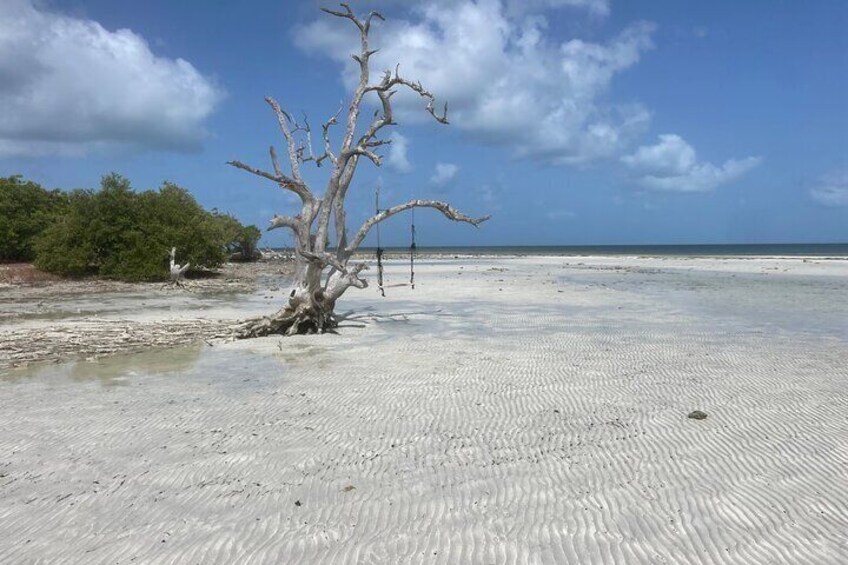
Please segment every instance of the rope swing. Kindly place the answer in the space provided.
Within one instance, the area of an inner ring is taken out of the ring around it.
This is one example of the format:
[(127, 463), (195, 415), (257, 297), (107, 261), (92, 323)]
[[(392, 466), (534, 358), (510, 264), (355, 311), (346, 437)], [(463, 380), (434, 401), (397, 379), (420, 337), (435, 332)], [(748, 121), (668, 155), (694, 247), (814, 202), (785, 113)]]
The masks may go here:
[[(380, 226), (379, 221), (376, 225), (376, 239), (377, 246), (376, 250), (377, 272), (377, 280), (379, 289), (382, 297), (385, 297), (383, 270), (383, 265), (382, 258), (385, 250), (381, 247)], [(410, 275), (409, 284), (411, 289), (415, 290), (415, 281), (414, 262), (417, 251), (416, 240), (415, 215), (414, 208), (412, 208), (411, 229), (410, 262)], [(375, 206), (376, 214), (380, 214), (383, 210), (380, 207), (379, 196), (380, 188), (378, 185), (375, 191)], [(402, 284), (395, 286), (405, 286)]]
[(412, 208), (411, 233), (410, 258), (410, 285), (412, 290), (416, 289), (415, 288), (414, 275), (414, 261), (416, 250), (416, 244), (415, 237), (416, 233), (415, 224), (415, 215), (414, 208)]
[[(381, 246), (380, 231), (380, 224), (379, 221), (376, 225), (376, 231), (377, 245), (376, 254), (378, 274), (378, 286), (382, 297), (385, 297), (385, 293), (383, 283), (383, 267), (382, 260), (383, 250)], [(379, 194), (380, 188), (378, 184), (376, 189), (375, 198), (375, 204), (376, 212), (378, 215), (381, 211), (379, 203)]]

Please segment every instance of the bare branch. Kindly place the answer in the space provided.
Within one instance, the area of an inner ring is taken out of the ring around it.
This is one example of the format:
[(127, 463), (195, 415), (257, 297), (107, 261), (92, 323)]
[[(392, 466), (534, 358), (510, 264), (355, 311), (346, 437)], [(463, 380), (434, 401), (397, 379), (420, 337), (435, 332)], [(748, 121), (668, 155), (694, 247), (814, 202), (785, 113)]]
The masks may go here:
[(449, 124), (447, 117), (448, 106), (446, 102), (441, 116), (435, 112), (435, 97), (418, 82), (414, 83), (399, 76), (399, 66), (394, 75), (389, 71), (385, 72), (379, 84), (366, 87), (365, 92), (376, 92), (380, 99), (382, 106), (382, 115), (377, 112), (374, 119), (366, 132), (360, 137), (356, 147), (351, 153), (363, 154), (362, 150), (384, 144), (386, 142), (375, 142), (374, 139), (380, 130), (386, 126), (394, 125), (391, 97), (396, 93), (395, 86), (405, 86), (417, 93), (423, 98), (427, 100), (426, 109), (437, 122), (444, 124)]
[(329, 135), (329, 128), (332, 126), (337, 124), (337, 119), (343, 109), (343, 105), (340, 104), (338, 111), (329, 119), (322, 126), (325, 151), (325, 155), (330, 159), (333, 164), (337, 164), (338, 162), (336, 157), (332, 150)]
[(281, 169), (275, 149), (273, 145), (271, 145), (269, 150), (270, 156), (275, 173), (278, 178), (281, 178), (285, 176)]
[(321, 8), (322, 11), (328, 14), (338, 17), (349, 19), (357, 25), (361, 32), (365, 32), (364, 24), (358, 20), (348, 4), (346, 3), (340, 3), (340, 7), (344, 8), (344, 12), (339, 11), (331, 10), (327, 8)]
[(367, 288), (368, 284), (367, 280), (359, 278), (359, 273), (363, 270), (368, 270), (369, 266), (365, 263), (358, 263), (343, 273), (343, 275), (349, 285), (361, 289)]
[(381, 166), (382, 162), (382, 157), (366, 148), (361, 146), (357, 146), (356, 148), (352, 150), (352, 154), (365, 156), (370, 160), (377, 166)]
[(382, 211), (365, 221), (345, 250), (348, 255), (352, 254), (361, 244), (372, 227), (377, 224), (399, 213), (413, 208), (422, 207), (426, 207), (433, 208), (439, 211), (446, 217), (454, 221), (469, 223), (476, 227), (490, 218), (489, 214), (479, 218), (473, 218), (462, 213), (443, 201), (427, 200), (416, 199)]
[(365, 147), (375, 147), (373, 148), (379, 147), (383, 145), (388, 145), (392, 143), (392, 140), (371, 140), (364, 143)]
[(339, 110), (322, 125), (324, 146), (324, 153), (316, 157), (313, 151), (311, 132), (311, 127), (308, 122), (306, 115), (304, 115), (304, 127), (298, 126), (295, 131), (303, 131), (306, 136), (306, 147), (308, 150), (308, 157), (303, 158), (303, 147), (298, 148), (298, 158), (303, 162), (314, 161), (317, 167), (321, 167), (322, 161), (329, 159), (333, 164), (337, 164), (337, 159), (332, 150), (329, 135), (329, 128), (337, 123), (337, 118), (342, 109), (341, 105)]
[[(339, 157), (335, 163), (335, 168), (331, 177), (324, 195), (324, 204), (320, 212), (316, 234), (316, 249), (322, 251), (326, 248), (330, 226), (330, 218), (337, 197), (345, 192), (347, 187), (340, 182), (350, 162), (357, 159), (357, 152), (351, 150), (353, 145), (357, 123), (361, 109), (362, 101), (369, 83), (370, 77), (369, 61), (374, 51), (369, 49), (368, 40), (371, 22), (374, 18), (383, 19), (379, 13), (371, 13), (365, 22), (358, 19), (347, 3), (341, 3), (343, 11), (325, 10), (325, 12), (338, 17), (349, 19), (356, 25), (360, 32), (360, 53), (354, 57), (360, 67), (360, 75), (358, 84), (350, 102), (344, 136)], [(371, 159), (379, 164), (380, 158), (371, 152)]]
[(388, 98), (394, 93), (391, 89), (399, 85), (405, 86), (418, 94), (427, 101), (426, 109), (437, 122), (444, 124), (449, 124), (447, 117), (448, 106), (446, 102), (441, 116), (436, 113), (435, 108), (435, 99), (434, 95), (424, 88), (420, 82), (413, 82), (404, 78), (399, 75), (399, 67), (398, 65), (393, 76), (388, 70), (383, 74), (383, 79), (379, 84), (368, 86), (366, 92), (374, 91), (380, 93), (388, 93)]
[(373, 19), (376, 18), (382, 21), (386, 21), (384, 17), (380, 12), (375, 11), (371, 11), (364, 21), (359, 20), (352, 11), (348, 3), (340, 3), (340, 5), (345, 11), (338, 11), (322, 8), (325, 13), (338, 17), (349, 19), (355, 23), (362, 33), (366, 34), (370, 31), (370, 27)]
[(283, 227), (288, 227), (297, 233), (300, 227), (301, 219), (299, 216), (294, 217), (288, 216), (283, 216), (275, 215), (271, 220), (266, 231), (271, 231), (271, 230)]
[[(306, 146), (309, 153), (309, 157), (304, 161), (312, 160), (316, 160), (314, 155), (312, 143), (311, 130), (306, 114), (304, 112), (304, 121), (305, 127), (301, 129), (305, 132), (306, 138)], [(318, 166), (320, 166), (320, 162), (317, 162)]]
[(295, 181), (303, 183), (299, 168), (298, 149), (297, 145), (289, 126), (290, 116), (284, 111), (276, 100), (270, 96), (265, 98), (266, 102), (271, 106), (277, 117), (278, 123), (287, 143), (292, 175)]
[(285, 175), (277, 175), (258, 169), (239, 161), (235, 160), (236, 161), (228, 161), (227, 164), (246, 171), (256, 175), (278, 183), (294, 183), (294, 181)]
[(371, 11), (368, 16), (364, 25), (366, 34), (370, 31), (370, 28), (373, 18), (376, 18), (382, 21), (385, 21), (385, 17), (379, 12), (375, 11)]
[[(239, 161), (228, 161), (227, 164), (275, 182), (281, 187), (294, 192), (299, 195), (304, 202), (310, 202), (314, 201), (314, 197), (306, 184), (290, 178), (283, 174), (277, 175), (269, 173), (251, 166)], [(276, 161), (276, 154), (272, 147), (271, 154), (276, 169), (280, 166)]]

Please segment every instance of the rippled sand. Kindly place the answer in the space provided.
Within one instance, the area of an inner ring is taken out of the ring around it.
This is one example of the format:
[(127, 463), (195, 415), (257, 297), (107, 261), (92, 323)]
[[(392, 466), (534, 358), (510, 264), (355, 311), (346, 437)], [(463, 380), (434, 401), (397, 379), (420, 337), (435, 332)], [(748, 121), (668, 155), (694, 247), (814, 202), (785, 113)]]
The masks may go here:
[[(418, 288), (390, 287), (382, 300), (374, 289), (349, 295), (343, 305), (355, 311), (339, 335), (258, 340), (112, 357), (96, 362), (8, 372), (0, 382), (0, 563), (327, 563), (557, 563), (847, 563), (848, 554), (848, 262), (756, 259), (522, 258), (430, 261), (417, 267)], [(406, 274), (400, 261), (387, 271), (388, 283), (401, 283)], [(703, 421), (686, 418), (696, 408), (709, 414)]]

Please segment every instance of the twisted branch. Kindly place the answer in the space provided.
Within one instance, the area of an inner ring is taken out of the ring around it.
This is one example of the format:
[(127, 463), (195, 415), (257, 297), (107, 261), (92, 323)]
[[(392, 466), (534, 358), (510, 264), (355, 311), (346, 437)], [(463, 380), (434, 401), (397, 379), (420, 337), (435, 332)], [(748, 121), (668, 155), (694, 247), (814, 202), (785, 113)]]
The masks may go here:
[(349, 245), (345, 249), (346, 255), (349, 256), (359, 247), (373, 226), (397, 214), (410, 209), (420, 207), (426, 207), (433, 208), (439, 211), (447, 218), (454, 221), (468, 223), (477, 227), (482, 223), (489, 219), (489, 215), (478, 218), (472, 218), (457, 210), (447, 203), (442, 201), (414, 199), (403, 204), (398, 205), (382, 211), (373, 216), (364, 222)]

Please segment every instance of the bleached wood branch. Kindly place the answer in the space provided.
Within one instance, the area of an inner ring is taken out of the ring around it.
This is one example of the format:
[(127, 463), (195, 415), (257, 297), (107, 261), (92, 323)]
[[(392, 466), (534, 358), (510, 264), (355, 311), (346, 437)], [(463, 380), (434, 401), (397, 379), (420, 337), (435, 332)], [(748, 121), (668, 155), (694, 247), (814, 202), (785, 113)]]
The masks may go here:
[(175, 262), (176, 247), (172, 247), (170, 253), (170, 273), (171, 283), (176, 286), (182, 286), (185, 273), (190, 267), (190, 263), (181, 266)]
[(302, 221), (300, 216), (295, 217), (275, 215), (271, 220), (267, 229), (267, 231), (284, 227), (290, 228), (292, 230), (297, 234)]
[[(279, 174), (273, 174), (251, 166), (239, 161), (236, 160), (232, 161), (228, 161), (227, 164), (275, 182), (280, 186), (297, 194), (304, 201), (311, 201), (315, 198), (306, 184), (295, 180), (279, 172)], [(271, 151), (272, 161), (276, 171), (279, 170), (279, 165), (276, 160), (276, 153), (272, 146)]]
[(378, 167), (382, 165), (382, 157), (364, 146), (358, 146), (351, 151), (355, 155), (359, 155), (367, 157), (370, 160)]
[(393, 75), (389, 70), (384, 72), (383, 77), (380, 83), (366, 87), (366, 92), (377, 92), (382, 104), (382, 116), (375, 118), (368, 130), (362, 137), (360, 143), (364, 143), (372, 139), (381, 128), (387, 125), (394, 125), (391, 102), (391, 98), (397, 91), (393, 89), (398, 86), (405, 86), (427, 101), (425, 108), (436, 121), (446, 125), (450, 123), (447, 118), (448, 106), (445, 102), (442, 114), (437, 114), (435, 110), (435, 96), (424, 88), (420, 82), (413, 82), (400, 76), (398, 64)]
[(331, 216), (336, 208), (335, 201), (346, 193), (347, 185), (342, 183), (346, 176), (348, 184), (352, 176), (353, 170), (345, 174), (351, 164), (355, 168), (358, 155), (356, 151), (351, 151), (355, 135), (362, 102), (370, 79), (370, 58), (376, 51), (369, 49), (369, 33), (371, 24), (374, 18), (384, 20), (383, 16), (377, 12), (371, 12), (365, 21), (358, 19), (347, 3), (341, 3), (342, 11), (323, 9), (326, 13), (338, 17), (349, 19), (356, 25), (360, 33), (360, 53), (352, 57), (359, 64), (360, 70), (359, 80), (349, 105), (345, 132), (338, 158), (325, 192), (323, 205), (320, 211), (316, 233), (316, 249), (323, 252), (328, 243)]
[(351, 9), (348, 3), (340, 3), (340, 5), (345, 11), (338, 11), (322, 8), (324, 12), (334, 16), (349, 19), (359, 28), (362, 33), (367, 34), (370, 30), (370, 28), (373, 18), (376, 18), (385, 21), (384, 15), (376, 11), (371, 11), (364, 22), (357, 18)]
[(280, 166), (276, 151), (273, 145), (271, 145), (269, 150), (270, 156), (275, 173), (277, 178), (286, 178)]
[(299, 169), (298, 148), (292, 132), (289, 127), (290, 117), (281, 107), (277, 101), (269, 96), (264, 99), (271, 107), (276, 115), (279, 126), (286, 140), (287, 144), (292, 177), (297, 182), (304, 184)]
[[(386, 126), (395, 125), (391, 100), (395, 92), (394, 88), (400, 86), (407, 87), (427, 100), (426, 109), (438, 123), (448, 124), (446, 103), (440, 116), (435, 110), (435, 97), (419, 83), (400, 77), (398, 65), (393, 75), (389, 70), (385, 72), (380, 83), (369, 85), (369, 59), (377, 51), (369, 49), (368, 35), (373, 18), (385, 19), (378, 13), (372, 12), (365, 22), (357, 18), (348, 4), (343, 2), (341, 11), (324, 9), (326, 13), (351, 20), (360, 31), (360, 53), (352, 57), (360, 66), (360, 79), (351, 101), (344, 141), (334, 173), (328, 185), (317, 229), (317, 243), (321, 251), (326, 248), (329, 230), (330, 215), (334, 213), (340, 254), (346, 239), (346, 228), (340, 221), (343, 217), (344, 201), (353, 172), (360, 156), (366, 157), (377, 166), (382, 166), (382, 157), (373, 150), (388, 142), (376, 138), (379, 131)], [(363, 98), (368, 92), (375, 92), (381, 101), (382, 111), (378, 111), (365, 133), (360, 136), (354, 146), (353, 140)]]
[(424, 207), (433, 208), (441, 212), (444, 216), (453, 221), (469, 223), (476, 227), (490, 218), (488, 215), (478, 218), (470, 217), (454, 208), (449, 204), (443, 201), (415, 199), (380, 212), (366, 220), (357, 232), (350, 244), (346, 248), (346, 253), (348, 256), (357, 250), (373, 226), (399, 213), (413, 208)]
[(324, 141), (325, 154), (335, 166), (338, 164), (337, 158), (332, 149), (329, 134), (329, 128), (332, 126), (337, 124), (337, 119), (344, 107), (340, 104), (338, 111), (329, 119), (323, 124), (322, 128), (323, 132), (322, 136)]
[[(359, 277), (359, 273), (363, 270), (368, 270), (369, 266), (365, 263), (359, 263), (341, 274), (345, 283), (350, 286), (361, 289), (368, 287), (368, 281)], [(338, 286), (340, 292), (343, 292), (344, 285)]]
[[(296, 131), (303, 131), (306, 138), (306, 142), (305, 147), (298, 147), (297, 154), (301, 162), (314, 162), (317, 167), (321, 167), (323, 161), (329, 159), (335, 166), (337, 163), (337, 158), (332, 149), (329, 134), (329, 128), (337, 123), (337, 119), (342, 109), (341, 105), (338, 111), (325, 122), (322, 126), (322, 134), (324, 149), (323, 153), (316, 156), (313, 149), (311, 130), (307, 117), (304, 114), (304, 126), (297, 126)], [(303, 157), (304, 151), (308, 151), (308, 156)]]

